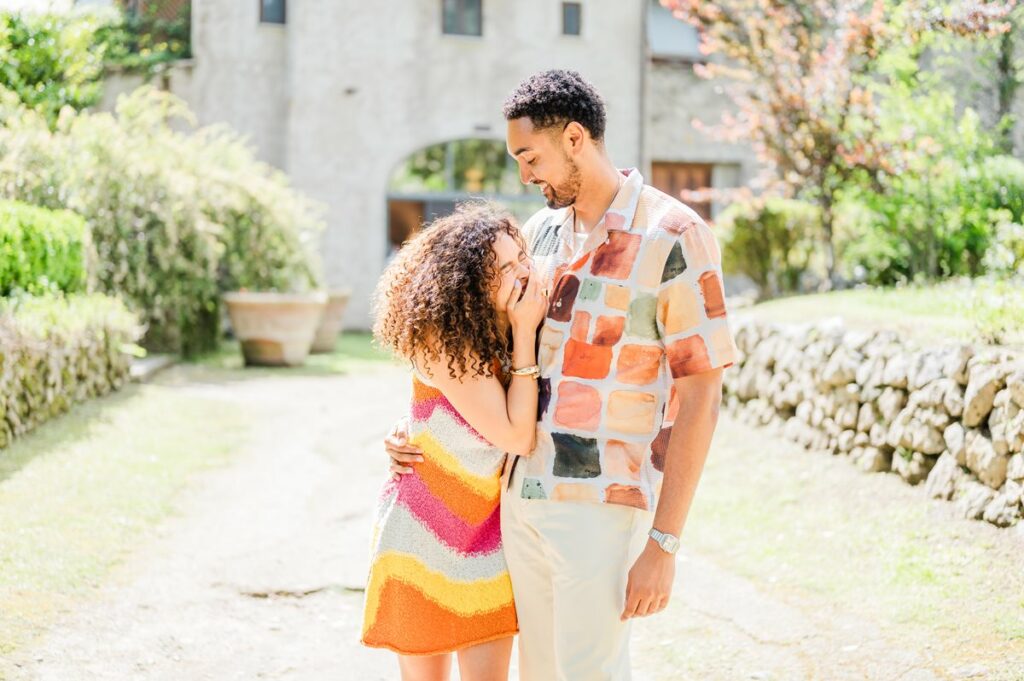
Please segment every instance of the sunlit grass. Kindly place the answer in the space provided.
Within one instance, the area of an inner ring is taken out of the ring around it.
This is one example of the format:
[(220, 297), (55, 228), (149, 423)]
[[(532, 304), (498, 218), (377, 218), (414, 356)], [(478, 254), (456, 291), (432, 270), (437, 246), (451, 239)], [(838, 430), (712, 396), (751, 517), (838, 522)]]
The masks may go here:
[(70, 413), (50, 421), (0, 452), (0, 655), (7, 655), (44, 630), (55, 618), (101, 583), (110, 569), (133, 549), (146, 530), (171, 513), (175, 496), (194, 472), (222, 464), (242, 443), (247, 425), (253, 417), (236, 404), (179, 392), (170, 386), (155, 385), (131, 385), (119, 393), (82, 404)]
[(1024, 344), (1024, 281), (958, 280), (929, 285), (918, 285), (893, 288), (865, 288), (789, 297), (764, 302), (742, 310), (739, 315), (771, 322), (805, 322), (840, 316), (849, 328), (889, 328), (899, 331), (905, 337), (924, 343), (947, 339), (981, 342), (997, 342), (1008, 345)]
[(848, 462), (809, 452), (727, 418), (721, 421), (683, 542), (764, 586), (802, 593), (873, 620), (910, 646), (959, 642), (955, 655), (990, 662), (1012, 653), (1024, 661), (1024, 553), (1012, 530), (1001, 530), (984, 523), (961, 521), (940, 514), (920, 488), (911, 488), (894, 476), (861, 474)]
[(279, 372), (339, 374), (370, 370), (396, 362), (390, 355), (374, 344), (372, 335), (368, 332), (346, 332), (341, 335), (334, 351), (330, 353), (310, 354), (302, 367), (276, 368), (244, 367), (239, 341), (225, 340), (217, 351), (197, 358), (196, 363), (207, 367), (223, 369), (244, 369), (248, 372)]

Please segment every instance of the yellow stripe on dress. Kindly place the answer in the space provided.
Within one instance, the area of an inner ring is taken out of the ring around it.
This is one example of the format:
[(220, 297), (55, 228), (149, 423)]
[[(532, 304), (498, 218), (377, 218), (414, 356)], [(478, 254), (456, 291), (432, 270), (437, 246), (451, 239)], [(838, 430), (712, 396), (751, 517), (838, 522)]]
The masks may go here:
[(468, 487), (484, 498), (493, 498), (500, 493), (500, 479), (499, 475), (479, 476), (469, 471), (429, 432), (424, 431), (411, 439), (411, 443), (421, 448), (425, 455), (429, 456), (436, 464), (456, 477)]
[[(370, 582), (367, 587), (367, 612), (373, 618), (365, 628), (371, 628), (375, 622), (383, 589), (389, 579), (396, 579), (413, 586), (441, 607), (460, 616), (470, 616), (494, 611), (508, 606), (514, 600), (510, 581), (506, 572), (488, 580), (466, 581), (451, 580), (441, 573), (431, 570), (415, 557), (404, 553), (389, 551), (380, 554), (375, 560)], [(467, 587), (472, 587), (472, 606), (466, 606)]]

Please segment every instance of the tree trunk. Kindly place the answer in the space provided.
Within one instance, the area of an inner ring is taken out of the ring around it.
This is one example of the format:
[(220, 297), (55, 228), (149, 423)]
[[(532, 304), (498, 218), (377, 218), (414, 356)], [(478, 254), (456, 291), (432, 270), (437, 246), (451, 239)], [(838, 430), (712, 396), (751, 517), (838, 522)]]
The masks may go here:
[(832, 290), (836, 283), (836, 263), (833, 233), (833, 197), (829, 188), (824, 187), (821, 199), (822, 219), (822, 226), (826, 251), (826, 263), (827, 277), (822, 288), (826, 291)]
[[(1011, 115), (1013, 103), (1019, 84), (1014, 61), (1014, 42), (1016, 30), (1016, 22), (1011, 21), (1009, 30), (1000, 37), (999, 50), (996, 66), (997, 71), (998, 105), (997, 113), (1001, 122)], [(1006, 125), (1001, 132), (1000, 147), (1005, 154), (1013, 154), (1013, 125)]]

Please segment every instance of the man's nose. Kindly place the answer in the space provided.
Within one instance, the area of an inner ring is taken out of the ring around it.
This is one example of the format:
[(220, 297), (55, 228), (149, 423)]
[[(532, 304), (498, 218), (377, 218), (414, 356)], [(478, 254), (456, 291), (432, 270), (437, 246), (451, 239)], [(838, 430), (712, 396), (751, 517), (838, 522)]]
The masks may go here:
[(520, 163), (519, 169), (520, 179), (522, 184), (527, 185), (532, 184), (533, 178), (534, 180), (532, 173), (524, 164)]

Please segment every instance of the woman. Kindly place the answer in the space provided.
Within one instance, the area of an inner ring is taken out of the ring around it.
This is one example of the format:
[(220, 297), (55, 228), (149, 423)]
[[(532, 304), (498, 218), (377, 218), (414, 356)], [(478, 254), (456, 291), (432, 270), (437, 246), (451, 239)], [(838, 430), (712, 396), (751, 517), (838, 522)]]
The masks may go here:
[(375, 333), (379, 342), (413, 365), (413, 395), (409, 427), (410, 441), (424, 449), (424, 459), (414, 474), (391, 480), (383, 487), (377, 514), (363, 628), (363, 644), (397, 651), (403, 681), (448, 679), (452, 652), (456, 652), (462, 681), (506, 681), (517, 622), (511, 586), (501, 547), (498, 507), (505, 454), (529, 455), (535, 442), (537, 403), (536, 331), (548, 305), (510, 215), (489, 204), (463, 204), (454, 214), (436, 221), (405, 245), (385, 272), (378, 287)]

